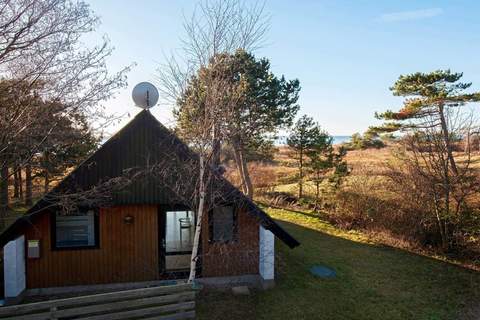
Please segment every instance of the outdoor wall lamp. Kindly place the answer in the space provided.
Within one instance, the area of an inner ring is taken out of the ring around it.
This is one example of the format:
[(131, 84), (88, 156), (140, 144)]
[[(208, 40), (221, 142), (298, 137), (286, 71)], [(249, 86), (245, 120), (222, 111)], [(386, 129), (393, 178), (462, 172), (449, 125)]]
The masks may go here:
[(123, 218), (125, 224), (133, 224), (134, 220), (134, 217), (128, 214), (128, 215), (125, 216), (124, 219)]

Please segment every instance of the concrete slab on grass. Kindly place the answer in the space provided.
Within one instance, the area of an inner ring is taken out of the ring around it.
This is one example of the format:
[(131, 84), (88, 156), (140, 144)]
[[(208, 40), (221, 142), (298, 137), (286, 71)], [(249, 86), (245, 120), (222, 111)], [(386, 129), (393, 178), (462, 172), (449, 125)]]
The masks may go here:
[(248, 295), (250, 294), (250, 290), (249, 290), (248, 286), (235, 286), (237, 287), (232, 287), (232, 293), (235, 295)]

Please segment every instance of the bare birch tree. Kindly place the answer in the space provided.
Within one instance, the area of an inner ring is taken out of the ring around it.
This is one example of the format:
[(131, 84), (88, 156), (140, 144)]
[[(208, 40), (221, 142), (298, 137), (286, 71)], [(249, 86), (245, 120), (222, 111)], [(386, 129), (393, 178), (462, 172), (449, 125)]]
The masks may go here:
[[(199, 79), (194, 76), (211, 64), (215, 64), (215, 57), (222, 54), (234, 53), (237, 49), (254, 50), (262, 46), (269, 26), (269, 18), (264, 14), (263, 5), (256, 3), (250, 7), (243, 1), (228, 0), (224, 1), (206, 1), (199, 2), (191, 18), (184, 22), (185, 36), (182, 40), (182, 47), (180, 51), (180, 57), (174, 55), (168, 59), (166, 64), (159, 68), (157, 78), (163, 98), (174, 104), (182, 97), (187, 89), (188, 84)], [(206, 173), (213, 172), (212, 163), (218, 164), (220, 145), (223, 138), (220, 128), (228, 109), (232, 104), (233, 100), (227, 101), (232, 97), (231, 84), (210, 73), (202, 80), (207, 82), (204, 91), (196, 93), (196, 99), (190, 100), (191, 106), (202, 104), (201, 112), (194, 115), (191, 119), (196, 120), (191, 127), (190, 135), (193, 139), (189, 141), (199, 154), (198, 183), (197, 227), (195, 231), (191, 262), (189, 281), (194, 281), (196, 274), (196, 267), (198, 259), (198, 250), (202, 223), (205, 210), (205, 192), (207, 181)]]
[(199, 155), (198, 165), (199, 174), (198, 185), (197, 220), (192, 255), (192, 263), (190, 271), (189, 281), (193, 281), (195, 277), (196, 264), (198, 259), (198, 249), (204, 214), (212, 204), (211, 202), (206, 203), (206, 188), (218, 168), (218, 162), (214, 159), (217, 155), (216, 145), (224, 138), (224, 131), (225, 117), (229, 116), (241, 97), (238, 93), (238, 87), (230, 81), (228, 74), (222, 74), (225, 56), (218, 56), (211, 59), (210, 66), (200, 68), (198, 77), (193, 77), (189, 82), (197, 82), (197, 85), (189, 86), (186, 90), (190, 92), (182, 97), (184, 106), (186, 107), (183, 117), (188, 118), (189, 126), (185, 133), (191, 146)]

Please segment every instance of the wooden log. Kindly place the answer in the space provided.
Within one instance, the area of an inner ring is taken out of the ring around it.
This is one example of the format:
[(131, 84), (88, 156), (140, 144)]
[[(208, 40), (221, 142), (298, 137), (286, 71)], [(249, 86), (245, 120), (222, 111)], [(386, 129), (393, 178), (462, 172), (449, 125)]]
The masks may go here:
[(171, 303), (176, 303), (185, 300), (192, 301), (195, 296), (193, 292), (187, 292), (183, 293), (170, 295), (156, 296), (145, 298), (124, 301), (112, 302), (114, 303), (100, 304), (87, 306), (70, 308), (70, 309), (59, 310), (53, 315), (57, 318), (86, 315), (103, 312), (114, 312), (122, 310), (138, 308), (149, 306), (161, 305)]
[(51, 310), (38, 313), (27, 314), (29, 315), (21, 315), (17, 316), (15, 315), (11, 315), (7, 317), (0, 317), (0, 319), (5, 320), (53, 320), (58, 319), (53, 316), (53, 314)]
[(195, 311), (193, 310), (191, 311), (180, 313), (169, 315), (159, 316), (144, 318), (141, 319), (143, 320), (177, 320), (190, 319), (194, 319), (195, 317)]
[(93, 316), (89, 317), (83, 317), (77, 318), (84, 320), (120, 320), (132, 318), (151, 316), (161, 315), (162, 313), (175, 312), (179, 310), (186, 309), (192, 309), (196, 306), (194, 301), (189, 302), (174, 304), (159, 306), (152, 307), (120, 312), (106, 314)]
[(24, 314), (35, 312), (47, 311), (53, 307), (65, 307), (86, 304), (97, 304), (122, 300), (126, 300), (157, 295), (162, 295), (186, 291), (191, 289), (191, 284), (179, 284), (181, 285), (166, 286), (162, 286), (114, 292), (110, 293), (98, 294), (64, 299), (60, 299), (48, 301), (4, 307), (0, 307), (0, 318), (2, 317), (14, 315), (18, 316)]

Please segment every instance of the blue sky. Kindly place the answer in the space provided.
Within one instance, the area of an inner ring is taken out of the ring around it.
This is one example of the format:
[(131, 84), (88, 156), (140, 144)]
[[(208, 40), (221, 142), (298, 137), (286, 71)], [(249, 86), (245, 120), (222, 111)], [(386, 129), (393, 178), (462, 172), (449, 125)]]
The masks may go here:
[[(447, 68), (464, 72), (464, 81), (473, 82), (473, 87), (480, 89), (480, 1), (408, 1), (402, 0), (378, 1), (356, 0), (346, 1), (268, 0), (265, 9), (271, 16), (271, 28), (268, 34), (268, 45), (255, 53), (259, 57), (269, 57), (274, 72), (287, 78), (299, 78), (302, 87), (299, 103), (301, 107), (299, 115), (307, 114), (315, 118), (331, 135), (348, 135), (366, 130), (370, 125), (375, 124), (374, 112), (401, 106), (401, 98), (393, 97), (388, 89), (401, 74)], [(130, 95), (131, 90), (136, 83), (143, 81), (154, 81), (155, 70), (164, 58), (164, 54), (181, 47), (180, 38), (183, 34), (182, 24), (183, 16), (190, 16), (197, 1), (140, 1), (90, 0), (91, 8), (103, 19), (97, 34), (107, 34), (115, 50), (109, 61), (109, 67), (114, 71), (133, 62), (138, 64), (129, 74), (129, 86), (106, 104), (108, 112), (133, 115), (139, 111), (133, 105)], [(156, 106), (153, 111), (159, 120), (168, 125), (172, 124), (171, 108), (167, 106)], [(121, 124), (107, 130), (114, 133)], [(121, 123), (129, 121), (127, 115)]]

